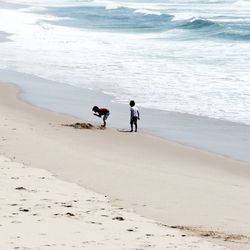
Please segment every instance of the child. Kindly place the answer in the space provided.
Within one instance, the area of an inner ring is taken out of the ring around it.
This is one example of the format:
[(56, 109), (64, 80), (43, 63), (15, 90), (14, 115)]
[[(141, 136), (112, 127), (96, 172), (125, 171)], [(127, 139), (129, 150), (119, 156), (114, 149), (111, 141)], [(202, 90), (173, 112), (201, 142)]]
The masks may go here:
[(131, 108), (130, 109), (130, 122), (131, 128), (130, 132), (133, 132), (133, 125), (135, 125), (135, 132), (137, 132), (137, 120), (140, 120), (140, 115), (138, 109), (135, 105), (135, 103), (132, 99), (129, 104)]
[(110, 111), (106, 108), (100, 108), (96, 106), (95, 105), (92, 109), (93, 112), (94, 110), (94, 115), (95, 115), (101, 118), (103, 115), (103, 120), (104, 124), (101, 126), (105, 128), (106, 126), (106, 121), (109, 115), (110, 115)]

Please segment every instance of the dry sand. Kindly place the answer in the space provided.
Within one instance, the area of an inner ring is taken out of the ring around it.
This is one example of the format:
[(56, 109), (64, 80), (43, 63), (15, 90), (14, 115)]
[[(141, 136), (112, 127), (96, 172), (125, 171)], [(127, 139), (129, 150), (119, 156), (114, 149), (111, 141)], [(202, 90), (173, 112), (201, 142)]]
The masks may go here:
[(193, 250), (191, 249), (211, 250), (226, 250), (226, 248), (208, 242), (200, 238), (188, 236), (178, 230), (165, 227), (151, 220), (146, 219), (124, 209), (112, 207), (105, 196), (89, 191), (77, 185), (61, 181), (53, 176), (45, 170), (25, 167), (24, 165), (13, 162), (5, 157), (0, 156), (0, 189), (1, 205), (0, 216), (1, 220), (0, 229), (1, 240), (0, 245), (0, 249), (8, 250), (17, 249), (23, 250), (48, 249), (54, 250), (85, 249), (100, 249), (115, 250), (122, 249), (126, 250), (133, 249), (156, 249), (161, 250), (166, 249)]
[[(217, 243), (225, 245), (231, 249), (250, 250), (250, 216), (249, 212), (250, 202), (250, 165), (235, 161), (219, 156), (150, 136), (139, 134), (123, 133), (110, 129), (105, 130), (93, 129), (76, 129), (61, 124), (73, 124), (80, 121), (74, 118), (51, 112), (35, 107), (21, 101), (17, 97), (18, 91), (16, 87), (5, 83), (0, 83), (0, 153), (17, 162), (21, 162), (25, 165), (34, 168), (40, 168), (50, 171), (55, 177), (78, 184), (83, 187), (108, 196), (111, 200), (112, 205), (132, 209), (137, 213), (166, 225), (179, 228), (190, 234), (201, 235), (208, 240), (218, 239)], [(72, 237), (77, 243), (77, 247), (83, 247), (81, 237), (71, 234), (74, 230), (79, 231), (82, 237), (83, 231), (79, 230), (81, 223), (86, 223), (83, 215), (86, 207), (85, 198), (80, 199), (83, 193), (97, 198), (105, 206), (110, 219), (111, 215), (117, 213), (117, 208), (111, 208), (109, 202), (101, 195), (97, 195), (75, 185), (63, 182), (51, 177), (49, 173), (43, 172), (51, 182), (44, 184), (37, 180), (42, 170), (27, 169), (35, 175), (28, 180), (15, 183), (11, 177), (16, 171), (20, 175), (16, 177), (26, 176), (26, 168), (14, 171), (9, 173), (5, 163), (6, 159), (2, 159), (1, 163), (3, 168), (1, 172), (6, 178), (6, 189), (1, 188), (1, 197), (5, 202), (5, 208), (1, 209), (1, 216), (5, 216), (6, 224), (12, 232), (11, 220), (15, 220), (10, 216), (19, 216), (23, 213), (27, 217), (22, 217), (18, 220), (28, 220), (20, 226), (20, 230), (28, 227), (29, 223), (35, 223), (37, 218), (30, 216), (30, 212), (18, 211), (18, 215), (4, 214), (11, 211), (7, 204), (17, 203), (19, 208), (29, 209), (33, 210), (37, 202), (42, 208), (40, 219), (45, 221), (40, 230), (34, 231), (35, 237), (39, 237), (41, 244), (52, 244), (54, 237), (49, 234), (47, 243), (41, 240), (38, 232), (46, 233), (45, 227), (49, 224), (53, 232), (57, 229)], [(141, 220), (143, 224), (137, 235), (131, 236), (126, 230), (130, 224), (118, 230), (119, 240), (115, 241), (110, 230), (116, 228), (112, 225), (99, 225), (94, 233), (100, 235), (100, 241), (88, 245), (87, 249), (106, 249), (97, 244), (106, 243), (107, 249), (148, 249), (144, 244), (152, 244), (151, 249), (157, 249), (154, 244), (159, 244), (158, 249), (164, 249), (161, 244), (172, 249), (204, 249), (220, 249), (198, 238), (180, 237), (179, 232), (156, 224), (133, 214), (125, 212), (118, 215), (131, 218), (134, 228)], [(63, 206), (53, 205), (56, 200), (61, 204), (70, 202), (74, 199), (81, 200), (81, 204), (70, 212), (80, 216), (65, 216), (66, 211)], [(151, 227), (156, 237), (149, 242), (147, 237), (138, 236), (148, 234), (146, 229)], [(174, 241), (176, 245), (167, 245), (173, 241), (167, 238), (166, 244), (162, 236), (163, 230), (166, 235), (176, 235)], [(54, 244), (66, 244), (65, 249), (72, 249), (75, 241), (61, 243), (56, 236)], [(48, 201), (43, 201), (45, 189), (49, 191), (47, 196), (54, 196)], [(20, 201), (22, 194), (30, 196), (27, 203)], [(15, 242), (14, 234), (9, 233), (10, 240), (6, 240), (5, 243)], [(92, 211), (97, 204), (93, 201), (88, 209)], [(56, 195), (57, 185), (60, 192), (65, 199)], [(24, 230), (23, 238), (31, 230), (32, 227)], [(19, 186), (25, 186), (26, 190), (15, 190)], [(74, 195), (70, 195), (71, 188), (75, 188)], [(32, 244), (32, 239), (22, 242)], [(13, 249), (10, 244), (3, 249)], [(82, 226), (85, 232), (89, 225)], [(126, 245), (122, 246), (122, 241), (127, 241)], [(62, 220), (56, 226), (58, 218)], [(36, 192), (28, 192), (27, 190), (36, 190)], [(32, 250), (36, 246), (29, 245)], [(10, 200), (12, 195), (17, 197)], [(57, 212), (61, 216), (54, 216)], [(97, 222), (101, 218), (100, 213)], [(57, 245), (53, 248), (59, 249)], [(104, 232), (100, 229), (104, 227)], [(107, 238), (111, 240), (106, 242)]]

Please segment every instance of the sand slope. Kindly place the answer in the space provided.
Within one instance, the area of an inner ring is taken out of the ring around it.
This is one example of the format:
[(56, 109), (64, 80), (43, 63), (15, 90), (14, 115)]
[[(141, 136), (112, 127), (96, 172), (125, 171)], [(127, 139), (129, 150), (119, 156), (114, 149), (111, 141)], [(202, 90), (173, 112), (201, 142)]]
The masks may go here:
[(1, 240), (0, 244), (0, 248), (5, 250), (12, 249), (56, 249), (127, 249), (181, 249), (190, 250), (195, 248), (204, 250), (209, 249), (218, 250), (222, 250), (227, 248), (220, 247), (196, 237), (189, 237), (177, 230), (167, 228), (162, 226), (151, 220), (146, 219), (126, 210), (119, 208), (115, 208), (110, 205), (106, 197), (82, 188), (77, 185), (64, 182), (57, 179), (48, 172), (44, 170), (25, 167), (23, 164), (19, 164), (11, 161), (5, 157), (0, 156), (0, 193), (1, 205), (0, 216), (1, 220), (0, 229)]
[(119, 207), (132, 208), (137, 213), (170, 226), (175, 226), (187, 229), (191, 233), (205, 236), (211, 240), (215, 238), (222, 244), (229, 245), (233, 249), (249, 249), (250, 221), (249, 209), (250, 205), (250, 165), (235, 161), (216, 155), (204, 152), (154, 137), (140, 134), (120, 133), (114, 130), (78, 129), (61, 125), (82, 122), (76, 119), (37, 108), (20, 101), (16, 97), (18, 91), (14, 86), (0, 83), (0, 153), (18, 162), (22, 162), (27, 166), (46, 169), (61, 179), (76, 183), (86, 188), (110, 197), (112, 204)]

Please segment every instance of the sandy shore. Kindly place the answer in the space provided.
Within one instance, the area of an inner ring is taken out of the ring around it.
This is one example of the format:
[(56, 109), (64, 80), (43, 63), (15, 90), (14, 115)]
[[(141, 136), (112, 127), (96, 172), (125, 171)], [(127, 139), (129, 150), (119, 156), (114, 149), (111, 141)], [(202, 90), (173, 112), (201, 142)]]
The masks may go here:
[[(111, 204), (133, 210), (138, 214), (157, 221), (169, 226), (185, 229), (189, 234), (202, 235), (208, 240), (215, 240), (219, 244), (225, 245), (232, 249), (247, 250), (250, 246), (250, 217), (249, 213), (250, 201), (250, 165), (228, 159), (224, 157), (194, 149), (154, 137), (140, 134), (120, 133), (116, 130), (80, 129), (65, 126), (61, 124), (70, 124), (81, 121), (70, 117), (40, 109), (23, 102), (17, 98), (18, 89), (12, 85), (0, 83), (0, 153), (17, 162), (21, 162), (27, 166), (48, 170), (58, 178), (78, 184), (83, 187), (105, 195), (111, 198)], [(153, 245), (160, 241), (160, 232), (155, 241), (148, 243)], [(35, 181), (29, 183), (35, 186), (25, 188), (37, 190)], [(183, 247), (176, 241), (177, 249), (189, 249)], [(130, 245), (113, 249), (131, 249)], [(48, 219), (54, 220), (53, 211)], [(77, 186), (80, 192), (89, 192), (81, 189)], [(64, 202), (73, 201), (68, 197)], [(145, 239), (137, 244), (144, 244)], [(218, 249), (214, 247), (201, 249)], [(59, 181), (55, 179), (51, 185)], [(180, 244), (185, 244), (182, 238)], [(66, 188), (67, 184), (60, 184)], [(194, 242), (191, 237), (189, 243)], [(16, 195), (21, 195), (16, 190)], [(32, 196), (32, 191), (27, 193)], [(141, 249), (147, 248), (140, 245)], [(110, 210), (116, 211), (115, 207)], [(7, 195), (3, 192), (1, 196)], [(104, 199), (105, 204), (109, 202)], [(163, 230), (161, 226), (159, 230)]]
[(67, 250), (72, 249), (137, 249), (180, 249), (190, 250), (194, 249), (209, 250), (226, 250), (226, 248), (214, 244), (197, 237), (190, 237), (178, 230), (165, 227), (151, 220), (142, 217), (118, 207), (116, 208), (112, 207), (105, 196), (89, 191), (77, 185), (61, 181), (53, 176), (47, 171), (39, 169), (25, 167), (24, 165), (13, 162), (5, 157), (0, 156), (0, 161), (1, 209), (0, 214), (1, 220), (0, 229), (1, 237), (0, 248), (5, 250), (20, 249), (24, 250), (46, 249), (50, 249), (54, 250), (63, 249)]
[[(242, 161), (250, 163), (250, 141), (246, 137), (250, 132), (250, 126), (243, 124), (220, 120), (212, 118), (174, 112), (165, 111), (140, 107), (141, 119), (139, 124), (140, 130), (148, 134), (189, 146)], [(120, 104), (115, 101), (114, 97), (103, 93), (57, 82), (50, 81), (33, 75), (4, 69), (0, 69), (0, 77), (3, 81), (15, 83), (22, 89), (21, 98), (36, 106), (56, 112), (63, 113), (89, 121), (93, 122), (97, 122), (98, 118), (94, 116), (90, 111), (94, 105), (108, 107), (111, 111), (108, 121), (109, 127), (125, 129), (129, 129), (129, 113), (128, 104)], [(87, 79), (82, 80), (87, 82)]]

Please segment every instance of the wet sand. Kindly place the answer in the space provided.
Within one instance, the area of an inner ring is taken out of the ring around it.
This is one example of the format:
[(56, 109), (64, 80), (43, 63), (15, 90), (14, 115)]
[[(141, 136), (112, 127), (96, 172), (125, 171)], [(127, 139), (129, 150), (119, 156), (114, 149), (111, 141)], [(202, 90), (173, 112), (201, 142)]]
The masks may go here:
[[(178, 113), (149, 109), (140, 107), (141, 119), (139, 123), (140, 131), (172, 141), (187, 145), (196, 148), (226, 156), (238, 160), (245, 161), (250, 163), (250, 140), (248, 135), (250, 134), (250, 126), (248, 125), (204, 117)], [(17, 84), (22, 90), (21, 97), (32, 104), (49, 110), (70, 115), (76, 117), (92, 122), (99, 122), (98, 118), (94, 117), (90, 111), (94, 105), (102, 107), (108, 107), (111, 111), (108, 121), (108, 126), (114, 128), (129, 130), (129, 106), (115, 102), (112, 96), (96, 91), (80, 88), (57, 82), (53, 82), (48, 80), (31, 75), (8, 70), (0, 70), (0, 79)]]

